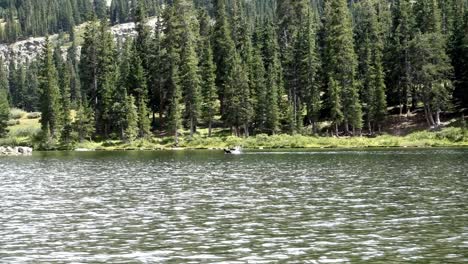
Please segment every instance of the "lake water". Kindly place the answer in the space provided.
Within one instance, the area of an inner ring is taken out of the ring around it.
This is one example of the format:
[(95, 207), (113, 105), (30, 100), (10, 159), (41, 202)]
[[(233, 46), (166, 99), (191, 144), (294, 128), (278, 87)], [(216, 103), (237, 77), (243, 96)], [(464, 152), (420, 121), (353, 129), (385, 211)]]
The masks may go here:
[(0, 157), (0, 262), (5, 263), (284, 263), (468, 263), (468, 149), (392, 149), (359, 151), (251, 152), (236, 156), (225, 155), (220, 151), (194, 151), (54, 153), (36, 153), (31, 157)]

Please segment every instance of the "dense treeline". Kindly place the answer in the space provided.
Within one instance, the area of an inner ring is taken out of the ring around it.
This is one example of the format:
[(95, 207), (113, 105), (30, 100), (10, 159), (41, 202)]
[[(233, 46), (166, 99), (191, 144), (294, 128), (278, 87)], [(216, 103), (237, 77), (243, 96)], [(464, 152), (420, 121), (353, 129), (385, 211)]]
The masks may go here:
[[(208, 127), (210, 136), (213, 126), (229, 128), (234, 134), (248, 136), (254, 133), (320, 133), (318, 122), (327, 121), (329, 133), (354, 135), (379, 132), (390, 107), (396, 106), (401, 115), (422, 107), (429, 127), (439, 127), (441, 112), (468, 106), (468, 16), (466, 0), (439, 1), (435, 0), (362, 0), (349, 3), (345, 0), (311, 1), (307, 0), (255, 1), (229, 0), (204, 1), (174, 0), (166, 5), (160, 1), (141, 0), (132, 2), (113, 0), (104, 17), (94, 6), (81, 43), (77, 43), (73, 29), (69, 28), (70, 44), (66, 54), (47, 40), (41, 60), (25, 65), (16, 65), (11, 61), (6, 72), (6, 62), (0, 62), (0, 90), (7, 90), (9, 103), (13, 106), (43, 112), (41, 121), (44, 140), (59, 139), (66, 144), (74, 140), (118, 138), (129, 141), (150, 136), (154, 131), (166, 131), (174, 136), (176, 144), (181, 129), (186, 128), (193, 136), (199, 127)], [(109, 24), (130, 21), (136, 21), (137, 36), (122, 43), (115, 41), (109, 30)], [(148, 17), (159, 13), (156, 25), (151, 29), (146, 23)], [(78, 44), (82, 46), (78, 57)]]

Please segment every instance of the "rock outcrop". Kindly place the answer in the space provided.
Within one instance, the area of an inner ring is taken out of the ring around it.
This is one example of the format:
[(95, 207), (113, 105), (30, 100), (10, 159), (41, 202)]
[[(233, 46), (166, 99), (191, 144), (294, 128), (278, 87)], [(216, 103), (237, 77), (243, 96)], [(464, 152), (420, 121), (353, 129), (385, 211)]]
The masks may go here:
[[(1, 57), (8, 68), (9, 60), (14, 60), (17, 64), (19, 63), (32, 62), (37, 56), (41, 54), (45, 41), (45, 37), (38, 37), (32, 38), (33, 37), (10, 44), (0, 44), (0, 59)], [(123, 42), (128, 37), (136, 37), (135, 23), (131, 22), (117, 25), (111, 27), (110, 30), (116, 41)], [(148, 19), (147, 25), (153, 30), (158, 19), (155, 17)], [(84, 30), (85, 24), (77, 26), (76, 31), (81, 32)], [(58, 34), (49, 36), (53, 43), (58, 38)], [(62, 46), (62, 51), (65, 57), (66, 55), (67, 49)], [(78, 54), (80, 50), (80, 47), (78, 47)]]
[(1, 147), (0, 145), (0, 156), (28, 156), (32, 155), (32, 153), (33, 149), (29, 147)]

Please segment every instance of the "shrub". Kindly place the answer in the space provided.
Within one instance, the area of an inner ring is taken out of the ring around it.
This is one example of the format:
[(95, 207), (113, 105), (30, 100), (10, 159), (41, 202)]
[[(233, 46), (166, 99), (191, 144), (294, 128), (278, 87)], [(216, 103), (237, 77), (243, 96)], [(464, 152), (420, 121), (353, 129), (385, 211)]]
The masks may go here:
[(0, 138), (0, 146), (17, 146), (21, 145), (21, 143), (19, 139), (15, 137), (10, 137), (6, 138)]
[(450, 127), (443, 129), (443, 130), (436, 133), (436, 138), (441, 140), (446, 139), (453, 142), (459, 142), (464, 140), (464, 132), (462, 128)]
[(25, 115), (26, 117), (27, 112), (24, 111), (20, 109), (16, 108), (12, 108), (10, 111), (10, 118), (15, 119), (20, 119), (24, 117)]
[(20, 121), (18, 120), (11, 120), (7, 121), (7, 126), (12, 126), (19, 125), (20, 123)]
[(10, 136), (15, 137), (35, 137), (41, 130), (40, 128), (32, 127), (18, 127), (20, 128), (12, 129), (10, 132)]
[(26, 117), (29, 119), (37, 119), (41, 117), (41, 113), (39, 112), (31, 112), (33, 113), (28, 113)]

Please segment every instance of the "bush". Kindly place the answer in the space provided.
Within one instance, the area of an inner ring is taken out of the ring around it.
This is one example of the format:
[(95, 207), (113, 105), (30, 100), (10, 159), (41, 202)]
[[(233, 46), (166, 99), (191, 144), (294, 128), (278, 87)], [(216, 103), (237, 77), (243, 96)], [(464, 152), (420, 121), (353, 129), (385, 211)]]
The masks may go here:
[(37, 119), (41, 117), (41, 113), (39, 112), (31, 112), (33, 113), (28, 113), (26, 117), (28, 118), (26, 119)]
[(7, 121), (7, 126), (12, 126), (19, 125), (20, 123), (20, 121), (18, 120), (11, 120)]
[(30, 127), (20, 127), (16, 129), (12, 129), (10, 132), (10, 136), (15, 137), (28, 137), (32, 138), (36, 136), (41, 130), (40, 128)]
[(26, 117), (27, 112), (24, 111), (20, 109), (16, 108), (12, 108), (10, 111), (10, 118), (15, 119), (20, 119), (24, 117), (25, 115)]
[(453, 142), (459, 142), (464, 140), (464, 132), (462, 128), (450, 127), (451, 128), (446, 128), (436, 133), (436, 138), (441, 140), (446, 139)]

